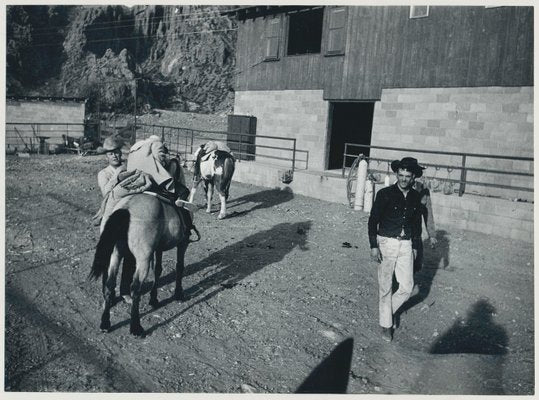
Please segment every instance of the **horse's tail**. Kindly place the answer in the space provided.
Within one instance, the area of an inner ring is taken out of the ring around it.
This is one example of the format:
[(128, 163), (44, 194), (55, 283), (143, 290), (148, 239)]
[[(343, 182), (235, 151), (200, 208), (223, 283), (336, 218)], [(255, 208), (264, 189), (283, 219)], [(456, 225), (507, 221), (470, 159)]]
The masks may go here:
[(118, 240), (127, 239), (127, 229), (129, 225), (129, 210), (121, 209), (114, 212), (108, 219), (98, 242), (92, 266), (88, 278), (96, 280), (102, 275), (107, 272), (109, 265), (112, 252)]
[(223, 166), (223, 173), (220, 184), (220, 191), (224, 194), (226, 199), (228, 198), (229, 194), (229, 190), (235, 168), (235, 162), (233, 157), (229, 155), (225, 158)]

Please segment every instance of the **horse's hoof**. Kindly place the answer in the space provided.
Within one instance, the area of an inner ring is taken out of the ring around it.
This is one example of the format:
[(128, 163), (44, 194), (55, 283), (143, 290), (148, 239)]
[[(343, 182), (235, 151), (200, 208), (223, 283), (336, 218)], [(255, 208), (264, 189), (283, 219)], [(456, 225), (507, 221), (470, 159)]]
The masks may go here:
[(130, 326), (130, 333), (135, 336), (139, 337), (144, 336), (145, 332), (141, 325), (132, 326), (134, 325)]
[(226, 214), (219, 214), (218, 216), (218, 220), (219, 218), (220, 220), (226, 218)]
[(153, 309), (154, 307), (154, 309), (159, 307), (159, 302), (156, 297), (155, 299), (150, 299), (149, 304)]
[(101, 322), (100, 327), (101, 332), (105, 333), (109, 333), (111, 328), (111, 324), (110, 321), (105, 321), (107, 322)]
[(182, 291), (181, 293), (175, 293), (175, 300), (180, 301), (185, 301), (185, 296)]

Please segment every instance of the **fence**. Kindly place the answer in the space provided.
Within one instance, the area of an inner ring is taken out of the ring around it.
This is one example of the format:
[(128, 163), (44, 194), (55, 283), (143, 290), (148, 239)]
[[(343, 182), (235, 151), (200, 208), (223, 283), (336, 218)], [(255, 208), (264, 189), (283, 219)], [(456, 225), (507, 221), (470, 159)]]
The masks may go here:
[[(189, 160), (198, 147), (210, 140), (215, 140), (224, 142), (234, 149), (234, 154), (239, 162), (243, 160), (253, 160), (269, 163), (281, 162), (287, 164), (293, 170), (297, 168), (296, 153), (306, 153), (296, 149), (296, 139), (282, 137), (231, 132), (200, 130), (194, 129), (159, 125), (137, 124), (137, 140), (143, 139), (153, 135), (159, 136), (172, 153), (181, 155), (184, 159)], [(264, 139), (264, 144), (254, 143), (248, 138), (254, 136), (257, 140)], [(308, 163), (307, 153), (305, 159), (300, 161)]]
[(50, 145), (69, 149), (73, 142), (73, 139), (78, 139), (84, 137), (88, 138), (96, 135), (97, 127), (97, 123), (71, 123), (67, 122), (49, 123), (21, 122), (6, 122), (6, 131), (5, 135), (6, 152), (11, 153), (19, 152), (40, 153), (48, 153)]
[[(373, 146), (345, 143), (342, 172), (342, 176), (345, 176), (347, 163), (350, 158), (356, 159), (361, 153), (358, 149), (365, 148), (382, 150), (387, 154), (395, 151), (395, 158), (385, 158), (365, 157), (369, 162), (369, 172), (376, 174), (385, 173), (390, 173), (390, 163), (404, 154), (408, 156), (413, 153), (428, 154), (437, 159), (446, 158), (449, 162), (443, 163), (420, 162), (421, 165), (427, 167), (424, 173), (425, 179), (433, 191), (439, 191), (433, 184), (437, 182), (444, 182), (443, 192), (447, 194), (456, 193), (461, 197), (465, 192), (482, 195), (515, 199), (533, 200), (533, 158), (472, 153), (450, 152), (400, 148), (381, 146)], [(447, 177), (438, 176), (438, 171), (447, 171)], [(451, 178), (452, 171), (460, 172), (458, 178)], [(384, 170), (379, 168), (382, 163), (386, 167)], [(482, 168), (489, 165), (495, 168)]]

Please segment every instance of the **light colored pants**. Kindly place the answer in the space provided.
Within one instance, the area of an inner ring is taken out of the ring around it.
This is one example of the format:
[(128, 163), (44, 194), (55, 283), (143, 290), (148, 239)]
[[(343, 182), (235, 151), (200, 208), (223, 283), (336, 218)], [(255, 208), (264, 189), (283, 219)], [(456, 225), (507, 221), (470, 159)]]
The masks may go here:
[[(413, 289), (413, 256), (411, 240), (400, 240), (393, 238), (378, 236), (378, 242), (382, 260), (378, 267), (379, 297), (379, 323), (382, 327), (387, 328), (391, 327), (393, 323), (393, 315), (409, 298)], [(399, 285), (398, 289), (393, 295), (392, 291), (393, 275), (394, 274)]]

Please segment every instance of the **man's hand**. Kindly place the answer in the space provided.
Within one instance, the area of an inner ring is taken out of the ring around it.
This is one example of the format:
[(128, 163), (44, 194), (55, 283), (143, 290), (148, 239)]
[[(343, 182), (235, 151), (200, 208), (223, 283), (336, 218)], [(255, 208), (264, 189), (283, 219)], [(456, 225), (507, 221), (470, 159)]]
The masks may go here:
[(371, 248), (371, 259), (376, 262), (381, 263), (382, 259), (382, 256), (379, 250), (379, 248)]
[(429, 241), (431, 249), (432, 248), (434, 248), (438, 241), (437, 240), (435, 237), (429, 237)]
[(417, 249), (412, 249), (413, 255), (413, 256), (414, 261), (417, 257)]

